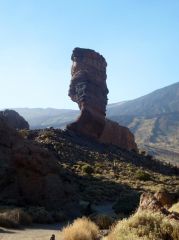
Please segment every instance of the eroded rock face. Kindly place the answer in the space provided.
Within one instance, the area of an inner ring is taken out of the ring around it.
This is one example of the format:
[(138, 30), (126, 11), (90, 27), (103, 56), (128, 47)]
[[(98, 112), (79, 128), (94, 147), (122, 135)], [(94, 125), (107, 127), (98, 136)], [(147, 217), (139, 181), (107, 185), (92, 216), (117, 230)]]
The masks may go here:
[(106, 68), (107, 64), (103, 56), (96, 52), (92, 50), (88, 49), (75, 48), (71, 58), (73, 62), (71, 71), (72, 77), (69, 91), (69, 95), (73, 101), (78, 103), (81, 113), (77, 121), (67, 126), (67, 128), (76, 132), (81, 133), (94, 138), (99, 138), (103, 131), (105, 125), (105, 121), (107, 98), (108, 90), (106, 84)]
[(108, 144), (113, 144), (118, 146), (129, 150), (133, 149), (137, 149), (133, 134), (125, 127), (120, 126), (118, 123), (105, 119), (106, 114), (106, 110), (108, 89), (106, 83), (106, 77), (107, 79), (106, 70), (107, 64), (103, 56), (93, 50), (80, 48), (75, 48), (71, 58), (73, 62), (71, 71), (72, 77), (69, 91), (69, 95), (73, 101), (77, 103), (81, 111), (80, 115), (76, 121), (67, 126), (67, 129), (71, 130), (78, 133), (94, 138), (100, 142)]
[(121, 147), (122, 148), (130, 150), (135, 149), (136, 151), (137, 147), (137, 146), (135, 142), (134, 136), (127, 127), (121, 126), (116, 122), (106, 119), (104, 129), (99, 139), (100, 142), (108, 144), (113, 144)]
[(4, 120), (9, 127), (20, 130), (23, 129), (29, 129), (29, 125), (27, 121), (15, 111), (13, 110), (9, 110), (7, 109), (3, 111), (0, 111), (0, 118)]

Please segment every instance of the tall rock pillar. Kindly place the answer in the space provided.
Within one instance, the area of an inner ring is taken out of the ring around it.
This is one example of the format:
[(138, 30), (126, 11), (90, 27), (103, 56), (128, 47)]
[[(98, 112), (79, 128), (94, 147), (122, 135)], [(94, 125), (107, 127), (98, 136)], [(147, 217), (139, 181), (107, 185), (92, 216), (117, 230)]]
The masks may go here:
[(71, 130), (77, 133), (91, 137), (97, 140), (102, 143), (111, 144), (130, 150), (131, 149), (138, 149), (134, 139), (133, 135), (128, 128), (121, 126), (117, 123), (110, 120), (106, 119), (106, 110), (108, 89), (106, 83), (106, 77), (107, 79), (106, 70), (107, 64), (103, 56), (91, 49), (75, 48), (73, 51), (71, 59), (72, 59), (72, 66), (71, 73), (72, 77), (68, 94), (74, 102), (78, 103), (81, 113), (77, 120), (67, 126), (67, 129)]
[(73, 62), (71, 72), (72, 77), (70, 86), (69, 91), (69, 95), (74, 102), (78, 103), (81, 113), (77, 120), (71, 124), (67, 126), (67, 128), (76, 132), (95, 138), (99, 138), (103, 131), (105, 124), (106, 109), (107, 101), (107, 97), (108, 91), (106, 83), (106, 70), (107, 64), (103, 56), (93, 50), (80, 48), (75, 48), (71, 58)]

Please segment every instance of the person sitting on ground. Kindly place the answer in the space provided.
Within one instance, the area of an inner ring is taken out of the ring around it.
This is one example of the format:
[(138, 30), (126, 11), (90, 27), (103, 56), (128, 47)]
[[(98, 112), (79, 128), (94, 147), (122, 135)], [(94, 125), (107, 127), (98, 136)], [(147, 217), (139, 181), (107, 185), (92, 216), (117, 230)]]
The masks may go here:
[(55, 240), (55, 235), (53, 233), (50, 239), (51, 240)]

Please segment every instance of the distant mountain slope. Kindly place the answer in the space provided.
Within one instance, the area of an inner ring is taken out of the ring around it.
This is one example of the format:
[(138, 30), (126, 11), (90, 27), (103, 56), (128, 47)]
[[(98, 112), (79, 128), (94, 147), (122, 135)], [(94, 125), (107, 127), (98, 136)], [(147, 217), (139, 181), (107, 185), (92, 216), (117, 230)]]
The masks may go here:
[(136, 99), (130, 101), (124, 102), (121, 103), (123, 104), (114, 104), (117, 106), (110, 107), (108, 108), (107, 115), (111, 116), (116, 115), (128, 115), (137, 116), (135, 115), (144, 116), (151, 116), (164, 113), (179, 112), (179, 82), (157, 90), (151, 93)]
[(64, 128), (65, 125), (70, 122), (74, 120), (78, 116), (79, 112), (79, 111), (76, 110), (64, 109), (44, 108), (46, 109), (40, 108), (15, 108), (14, 110), (16, 111), (26, 119), (30, 125), (31, 129), (40, 128), (52, 127), (53, 126), (55, 128)]
[(122, 125), (129, 127), (134, 134), (136, 141), (140, 147), (145, 149), (151, 153), (164, 160), (176, 163), (179, 163), (179, 82), (174, 84), (166, 87), (155, 91), (147, 95), (134, 100), (129, 101), (122, 104), (117, 104), (112, 108), (108, 108), (107, 113), (108, 117), (118, 122)]
[[(179, 164), (179, 82), (157, 90), (151, 93), (136, 99), (128, 101), (111, 104), (107, 105), (107, 117), (118, 122), (122, 125), (129, 127), (134, 134), (139, 147), (145, 149), (151, 153), (164, 160), (177, 163)], [(63, 128), (70, 122), (77, 118), (79, 111), (63, 109), (65, 110), (46, 108), (48, 109), (29, 109), (14, 109), (20, 114), (29, 122), (31, 128), (43, 128), (52, 126), (56, 128)]]

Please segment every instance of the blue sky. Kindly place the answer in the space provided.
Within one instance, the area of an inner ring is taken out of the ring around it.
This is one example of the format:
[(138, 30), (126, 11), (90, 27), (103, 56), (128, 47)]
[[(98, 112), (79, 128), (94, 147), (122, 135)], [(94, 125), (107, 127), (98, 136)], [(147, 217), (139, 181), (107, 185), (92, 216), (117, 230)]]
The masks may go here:
[(0, 108), (15, 107), (44, 107), (67, 108), (77, 108), (77, 104), (72, 102), (68, 96), (68, 87), (70, 82), (71, 54), (74, 47), (81, 47), (94, 49), (102, 54), (108, 63), (107, 72), (108, 77), (107, 82), (109, 90), (109, 103), (112, 103), (139, 97), (159, 88), (166, 86), (179, 81), (179, 0), (169, 0), (50, 0), (0, 0), (0, 84), (1, 88), (0, 101)]

